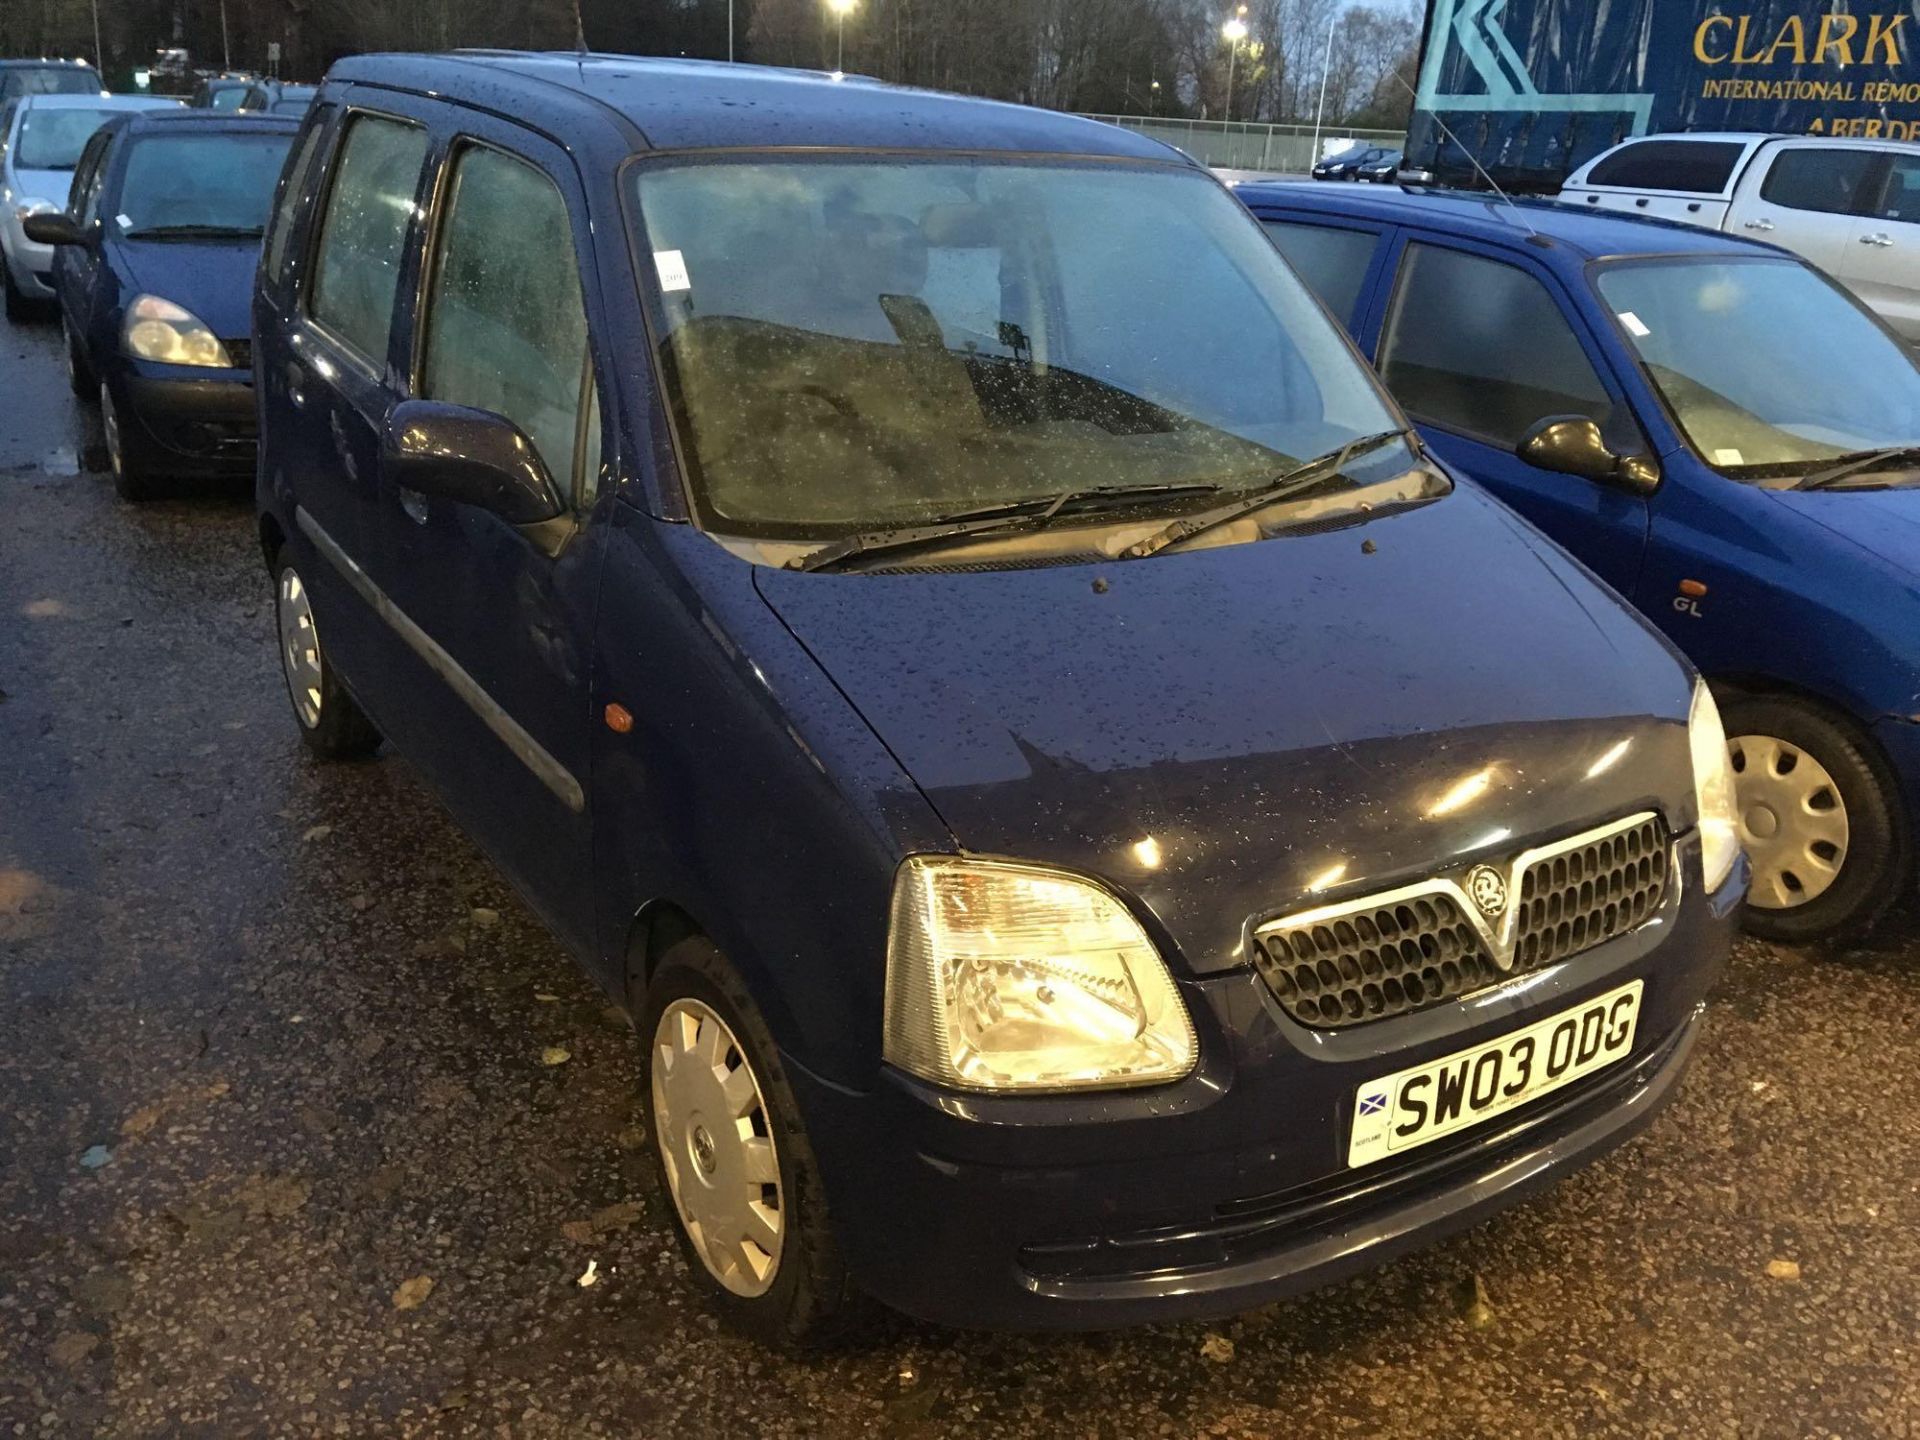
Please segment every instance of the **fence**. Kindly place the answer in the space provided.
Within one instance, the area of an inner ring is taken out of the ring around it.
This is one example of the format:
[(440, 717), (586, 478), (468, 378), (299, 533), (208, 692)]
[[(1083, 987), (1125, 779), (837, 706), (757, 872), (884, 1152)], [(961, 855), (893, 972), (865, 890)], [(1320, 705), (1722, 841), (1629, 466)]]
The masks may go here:
[[(1281, 174), (1306, 172), (1313, 163), (1314, 126), (1297, 124), (1270, 124), (1119, 115), (1088, 115), (1092, 119), (1128, 128), (1172, 145), (1210, 167)], [(1355, 141), (1399, 147), (1405, 141), (1404, 131), (1362, 130), (1325, 125), (1320, 130), (1321, 152)]]

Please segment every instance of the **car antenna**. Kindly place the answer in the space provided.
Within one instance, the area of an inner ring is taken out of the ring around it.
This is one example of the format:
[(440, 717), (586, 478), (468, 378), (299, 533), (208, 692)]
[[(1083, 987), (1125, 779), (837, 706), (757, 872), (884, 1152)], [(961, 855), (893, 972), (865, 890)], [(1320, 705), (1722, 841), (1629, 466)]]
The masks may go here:
[[(1515, 218), (1534, 240), (1540, 240), (1540, 235), (1527, 220), (1524, 214), (1481, 164), (1471, 149), (1465, 145), (1440, 116), (1436, 110), (1427, 112), (1446, 137), (1464, 153), (1476, 172), (1502, 201), (1513, 211)], [(1418, 95), (1397, 69), (1391, 72), (1394, 78), (1408, 93), (1418, 106)]]

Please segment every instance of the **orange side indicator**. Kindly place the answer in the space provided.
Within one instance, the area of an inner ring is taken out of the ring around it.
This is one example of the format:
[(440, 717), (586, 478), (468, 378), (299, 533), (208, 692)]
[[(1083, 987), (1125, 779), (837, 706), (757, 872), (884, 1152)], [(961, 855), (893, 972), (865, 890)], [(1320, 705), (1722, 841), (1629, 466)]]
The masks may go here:
[(604, 714), (605, 724), (616, 733), (625, 734), (632, 730), (634, 722), (632, 714), (623, 706), (617, 703), (610, 703), (605, 707)]
[(1678, 589), (1681, 594), (1690, 597), (1697, 598), (1705, 596), (1708, 592), (1708, 588), (1705, 583), (1691, 579), (1683, 579), (1679, 582)]

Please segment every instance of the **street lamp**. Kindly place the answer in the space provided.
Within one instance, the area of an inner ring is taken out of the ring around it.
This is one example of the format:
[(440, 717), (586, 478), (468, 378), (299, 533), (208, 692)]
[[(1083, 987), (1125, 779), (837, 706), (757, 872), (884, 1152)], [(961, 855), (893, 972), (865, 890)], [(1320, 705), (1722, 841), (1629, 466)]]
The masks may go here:
[(827, 7), (834, 12), (837, 18), (838, 35), (836, 73), (844, 73), (844, 27), (846, 16), (855, 6), (858, 0), (826, 0)]
[(1157, 104), (1157, 96), (1161, 86), (1160, 81), (1154, 80), (1150, 83), (1149, 114), (1151, 118), (1156, 112)]
[(1320, 157), (1320, 137), (1324, 111), (1328, 79), (1330, 75), (1330, 64), (1336, 26), (1341, 12), (1336, 10), (1330, 21), (1323, 61), (1323, 70), (1319, 101), (1317, 105), (1313, 144), (1309, 165), (1317, 163)]
[(1248, 34), (1248, 27), (1244, 19), (1247, 6), (1241, 4), (1233, 16), (1226, 21), (1222, 28), (1222, 33), (1230, 45), (1229, 73), (1226, 94), (1225, 119), (1230, 122), (1232, 103), (1235, 65), (1239, 46)]

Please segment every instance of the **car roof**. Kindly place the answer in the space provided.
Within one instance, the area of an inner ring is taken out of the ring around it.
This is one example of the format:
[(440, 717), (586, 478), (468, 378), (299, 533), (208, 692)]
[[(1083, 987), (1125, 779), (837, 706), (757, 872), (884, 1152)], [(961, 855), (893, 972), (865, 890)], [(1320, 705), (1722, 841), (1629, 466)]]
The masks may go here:
[(1526, 242), (1535, 234), (1550, 242), (1545, 250), (1569, 253), (1583, 260), (1645, 254), (1715, 253), (1780, 254), (1775, 248), (1699, 227), (1540, 200), (1506, 200), (1482, 193), (1419, 188), (1334, 186), (1289, 182), (1241, 184), (1234, 191), (1250, 207), (1275, 206), (1399, 225), (1415, 225), (1508, 246)]
[(836, 147), (1068, 154), (1195, 164), (1179, 151), (1134, 132), (1057, 112), (892, 85), (864, 77), (722, 62), (566, 52), (458, 51), (441, 55), (396, 54), (349, 57), (334, 64), (328, 79), (435, 95), (503, 113), (554, 130), (589, 105), (623, 118), (649, 149)]
[(165, 97), (89, 94), (37, 94), (20, 97), (22, 108), (43, 109), (74, 109), (120, 111), (134, 113), (152, 109), (178, 110), (182, 108), (178, 102)]
[(91, 62), (79, 59), (47, 57), (13, 57), (0, 59), (0, 69), (17, 68), (46, 68), (59, 67), (81, 69), (94, 69)]
[(293, 133), (301, 123), (299, 117), (279, 115), (258, 111), (211, 111), (203, 109), (170, 108), (163, 110), (138, 112), (130, 118), (111, 123), (134, 134), (165, 133), (184, 131), (205, 131), (218, 133), (260, 131)]

